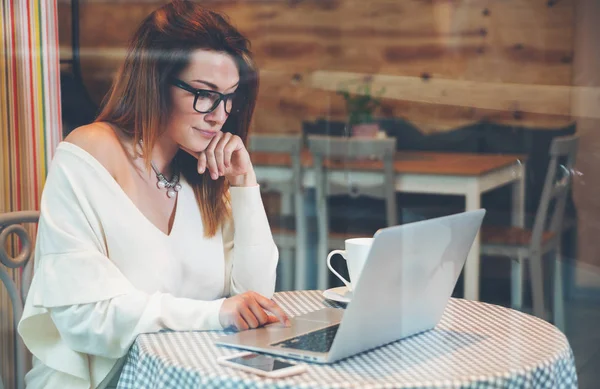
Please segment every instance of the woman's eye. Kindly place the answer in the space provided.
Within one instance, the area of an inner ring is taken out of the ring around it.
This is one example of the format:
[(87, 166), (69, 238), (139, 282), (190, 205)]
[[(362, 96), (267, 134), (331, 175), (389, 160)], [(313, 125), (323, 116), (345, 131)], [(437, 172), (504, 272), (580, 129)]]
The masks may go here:
[(199, 90), (197, 93), (199, 97), (203, 98), (207, 98), (212, 96), (212, 93), (209, 92), (211, 91)]

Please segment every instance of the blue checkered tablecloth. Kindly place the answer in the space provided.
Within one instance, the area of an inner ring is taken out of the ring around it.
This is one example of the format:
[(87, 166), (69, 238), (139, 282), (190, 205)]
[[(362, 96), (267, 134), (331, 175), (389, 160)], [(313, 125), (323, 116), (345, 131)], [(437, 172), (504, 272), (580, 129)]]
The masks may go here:
[[(327, 365), (309, 364), (307, 373), (280, 379), (269, 379), (216, 364), (216, 357), (236, 353), (234, 349), (216, 346), (212, 342), (226, 333), (221, 331), (191, 332), (166, 332), (140, 335), (129, 352), (118, 384), (118, 389), (257, 388), (554, 388), (577, 388), (577, 379), (574, 360), (570, 346), (564, 334), (547, 322), (517, 311), (490, 304), (459, 299), (450, 299), (441, 321), (433, 330)], [(278, 292), (273, 299), (291, 316), (305, 313), (325, 307), (338, 307), (325, 299), (319, 291)]]

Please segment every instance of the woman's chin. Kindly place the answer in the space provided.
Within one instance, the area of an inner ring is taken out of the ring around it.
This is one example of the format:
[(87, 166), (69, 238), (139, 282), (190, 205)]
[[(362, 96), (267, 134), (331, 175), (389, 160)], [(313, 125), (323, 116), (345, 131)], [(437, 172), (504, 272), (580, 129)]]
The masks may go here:
[(198, 158), (199, 154), (205, 150), (206, 150), (207, 145), (200, 145), (192, 143), (189, 143), (185, 144), (180, 144), (180, 149), (195, 157), (196, 158)]

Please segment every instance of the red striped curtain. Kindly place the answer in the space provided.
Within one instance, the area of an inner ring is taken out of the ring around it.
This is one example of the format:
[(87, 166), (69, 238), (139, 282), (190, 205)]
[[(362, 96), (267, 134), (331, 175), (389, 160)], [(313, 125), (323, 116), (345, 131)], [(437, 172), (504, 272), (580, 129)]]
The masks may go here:
[(61, 137), (59, 61), (57, 15), (56, 0), (35, 0), (17, 1), (3, 0), (1, 9), (0, 46), (0, 123), (2, 130), (0, 138), (1, 165), (0, 174), (1, 189), (0, 194), (0, 212), (38, 209), (40, 196), (47, 172), (47, 166)]
[[(47, 173), (48, 164), (61, 137), (59, 56), (56, 0), (2, 0), (0, 9), (0, 212), (39, 209), (40, 197)], [(6, 389), (14, 387), (13, 344), (15, 331), (12, 325), (11, 303), (5, 290), (0, 283), (0, 375)], [(16, 283), (20, 285), (20, 271), (9, 271)]]

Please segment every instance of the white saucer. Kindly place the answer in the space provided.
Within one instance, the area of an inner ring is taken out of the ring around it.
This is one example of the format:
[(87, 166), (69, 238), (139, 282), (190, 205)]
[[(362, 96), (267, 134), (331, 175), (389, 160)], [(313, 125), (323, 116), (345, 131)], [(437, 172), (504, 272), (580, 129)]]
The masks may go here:
[(337, 302), (346, 303), (346, 304), (350, 302), (352, 297), (352, 292), (347, 289), (346, 285), (341, 287), (331, 288), (324, 291), (322, 295), (326, 298)]

